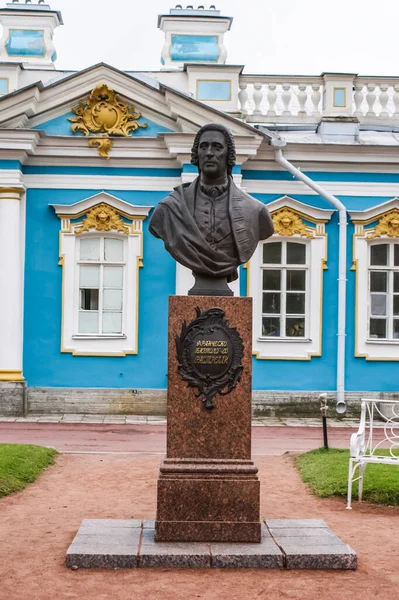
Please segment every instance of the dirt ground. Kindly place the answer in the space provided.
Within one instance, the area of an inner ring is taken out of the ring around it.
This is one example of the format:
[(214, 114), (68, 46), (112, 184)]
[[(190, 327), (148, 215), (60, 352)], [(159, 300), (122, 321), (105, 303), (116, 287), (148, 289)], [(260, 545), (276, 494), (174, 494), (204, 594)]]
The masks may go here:
[(263, 518), (324, 518), (335, 533), (359, 553), (359, 569), (355, 572), (244, 570), (68, 570), (64, 567), (65, 553), (83, 518), (154, 518), (156, 507), (156, 481), (161, 456), (145, 455), (60, 455), (55, 464), (23, 492), (0, 500), (0, 600), (7, 600), (159, 600), (189, 600), (198, 598), (224, 600), (282, 599), (309, 600), (399, 600), (399, 508), (381, 507), (355, 503), (353, 511), (346, 511), (344, 499), (319, 500), (309, 494), (292, 465), (292, 456), (255, 457), (261, 479), (261, 513)]

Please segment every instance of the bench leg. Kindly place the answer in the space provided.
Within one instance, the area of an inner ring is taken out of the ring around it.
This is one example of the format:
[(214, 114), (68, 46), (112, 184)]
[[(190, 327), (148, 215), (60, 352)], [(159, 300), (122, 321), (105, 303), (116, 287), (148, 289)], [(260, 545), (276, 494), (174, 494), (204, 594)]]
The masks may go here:
[(353, 467), (354, 459), (350, 458), (349, 461), (348, 483), (348, 485), (347, 507), (346, 507), (349, 511), (352, 507), (351, 508), (352, 493), (352, 483), (355, 467)]
[(359, 473), (359, 481), (358, 494), (359, 502), (363, 501), (362, 500), (363, 490), (363, 481), (365, 469), (367, 465), (365, 464), (367, 463), (362, 463), (360, 464)]

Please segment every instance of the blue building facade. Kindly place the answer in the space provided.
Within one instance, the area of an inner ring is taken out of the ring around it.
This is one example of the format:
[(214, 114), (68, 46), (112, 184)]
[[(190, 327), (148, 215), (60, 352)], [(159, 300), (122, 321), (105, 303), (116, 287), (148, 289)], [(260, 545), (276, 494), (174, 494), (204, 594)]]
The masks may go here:
[[(2, 11), (4, 57), (0, 63), (0, 78), (6, 82), (0, 102), (0, 410), (4, 414), (27, 412), (164, 412), (167, 383), (167, 327), (169, 295), (187, 293), (193, 275), (171, 258), (160, 241), (147, 232), (152, 209), (177, 185), (194, 179), (197, 171), (190, 163), (190, 151), (196, 131), (207, 122), (221, 122), (233, 132), (237, 147), (237, 165), (232, 173), (235, 183), (269, 207), (275, 226), (275, 235), (259, 247), (249, 263), (242, 266), (233, 293), (253, 297), (253, 408), (260, 412), (317, 411), (317, 395), (323, 391), (355, 412), (360, 396), (390, 397), (398, 392), (396, 375), (399, 352), (399, 168), (393, 109), (395, 91), (379, 87), (380, 112), (366, 117), (358, 111), (360, 87), (354, 75), (329, 74), (293, 85), (277, 83), (272, 76), (243, 76), (242, 67), (228, 66), (222, 39), (233, 20), (210, 11), (175, 9), (158, 19), (166, 38), (162, 54), (163, 70), (153, 74), (122, 72), (103, 63), (77, 73), (55, 72), (52, 30), (62, 22), (60, 14), (38, 5), (14, 3)], [(40, 52), (35, 53), (28, 35), (6, 35), (17, 20), (21, 27), (34, 10), (43, 20)], [(24, 66), (28, 63), (30, 83), (26, 85)], [(37, 79), (31, 83), (35, 66)]]

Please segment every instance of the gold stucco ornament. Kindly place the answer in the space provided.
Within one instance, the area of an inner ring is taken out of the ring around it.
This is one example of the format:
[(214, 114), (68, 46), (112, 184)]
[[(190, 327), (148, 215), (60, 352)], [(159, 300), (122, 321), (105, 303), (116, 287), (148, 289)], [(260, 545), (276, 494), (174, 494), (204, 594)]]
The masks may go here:
[(72, 122), (71, 129), (72, 133), (82, 133), (87, 136), (91, 134), (98, 134), (96, 137), (89, 140), (89, 146), (98, 148), (100, 156), (104, 158), (109, 158), (109, 152), (112, 147), (113, 143), (109, 136), (119, 136), (128, 137), (130, 133), (140, 128), (147, 128), (149, 123), (138, 123), (138, 119), (142, 116), (140, 112), (135, 112), (134, 106), (128, 104), (121, 101), (115, 92), (104, 83), (100, 83), (92, 90), (88, 103), (82, 102), (76, 107), (72, 108), (72, 112), (77, 116), (67, 119)]
[(272, 216), (275, 232), (277, 234), (284, 236), (292, 236), (296, 234), (309, 238), (313, 237), (311, 232), (308, 231), (302, 220), (297, 213), (288, 208), (282, 208), (274, 213)]
[(393, 209), (381, 217), (378, 224), (375, 228), (367, 237), (369, 239), (373, 239), (384, 235), (395, 238), (399, 238), (399, 209)]
[(105, 203), (101, 203), (88, 211), (86, 217), (82, 223), (81, 227), (75, 231), (76, 234), (80, 234), (94, 228), (99, 231), (108, 231), (115, 230), (127, 234), (129, 233), (129, 229), (124, 223), (115, 209)]

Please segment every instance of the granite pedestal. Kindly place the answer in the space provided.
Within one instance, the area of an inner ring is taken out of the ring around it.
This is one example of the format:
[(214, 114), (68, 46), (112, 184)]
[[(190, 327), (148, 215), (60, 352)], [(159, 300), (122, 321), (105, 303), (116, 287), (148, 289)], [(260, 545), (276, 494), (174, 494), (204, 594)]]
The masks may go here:
[[(196, 542), (261, 542), (260, 508), (260, 491), (257, 469), (251, 460), (251, 427), (252, 405), (251, 397), (252, 349), (252, 298), (199, 296), (172, 296), (169, 300), (167, 441), (167, 455), (161, 465), (159, 474), (155, 531), (155, 541)], [(189, 387), (179, 374), (175, 338), (180, 335), (184, 322), (188, 324), (195, 319), (197, 307), (203, 311), (213, 308), (221, 308), (230, 327), (237, 330), (242, 340), (244, 348), (241, 379), (229, 394), (214, 396), (214, 409), (207, 409), (194, 387)]]
[(261, 543), (155, 542), (154, 521), (100, 519), (84, 520), (67, 553), (66, 566), (73, 569), (82, 568), (196, 568), (200, 569), (217, 568), (288, 569), (357, 569), (357, 554), (332, 532), (323, 520), (270, 520), (261, 524)]

